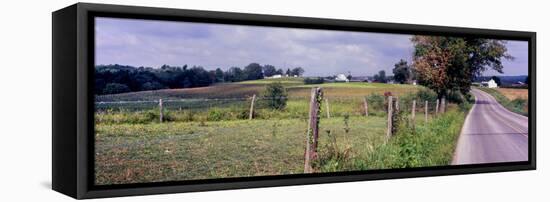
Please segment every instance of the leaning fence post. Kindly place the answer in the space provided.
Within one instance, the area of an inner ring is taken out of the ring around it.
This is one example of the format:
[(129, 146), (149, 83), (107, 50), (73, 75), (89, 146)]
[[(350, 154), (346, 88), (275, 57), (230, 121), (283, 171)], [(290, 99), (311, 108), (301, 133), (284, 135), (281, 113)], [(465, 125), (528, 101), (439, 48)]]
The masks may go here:
[(440, 109), (441, 113), (445, 113), (445, 109), (446, 103), (445, 97), (442, 97), (441, 104), (441, 111)]
[(309, 116), (308, 127), (306, 137), (306, 147), (304, 167), (304, 173), (312, 173), (313, 169), (311, 165), (311, 161), (315, 160), (317, 156), (318, 126), (319, 128), (319, 113), (321, 105), (322, 97), (322, 89), (318, 87), (316, 88), (312, 88), (310, 102)]
[(159, 118), (160, 122), (163, 122), (163, 115), (164, 117), (163, 108), (163, 103), (162, 99), (159, 99)]
[(412, 104), (412, 108), (411, 115), (413, 123), (414, 123), (415, 119), (416, 105), (416, 100), (413, 100)]
[(436, 100), (435, 114), (437, 115), (439, 112), (439, 99)]
[(254, 106), (256, 95), (254, 94), (251, 101), (249, 116), (249, 120), (252, 120), (253, 118), (254, 110)]
[(368, 116), (368, 102), (366, 96), (364, 99), (364, 106), (365, 116), (369, 117)]
[(330, 110), (328, 98), (325, 99), (326, 108), (326, 112), (327, 118), (330, 118)]
[(425, 104), (425, 122), (429, 121), (428, 120), (428, 102), (426, 99)]
[(387, 139), (389, 139), (392, 135), (392, 123), (393, 119), (392, 115), (393, 113), (392, 106), (393, 98), (392, 96), (388, 96), (388, 107), (387, 118), (388, 116), (387, 123)]

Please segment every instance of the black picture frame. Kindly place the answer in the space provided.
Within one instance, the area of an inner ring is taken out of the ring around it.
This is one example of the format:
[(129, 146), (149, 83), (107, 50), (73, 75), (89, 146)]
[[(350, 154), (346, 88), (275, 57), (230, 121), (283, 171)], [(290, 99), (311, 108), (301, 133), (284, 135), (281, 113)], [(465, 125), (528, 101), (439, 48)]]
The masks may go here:
[[(52, 16), (53, 25), (52, 30), (52, 86), (53, 90), (52, 101), (53, 118), (52, 127), (52, 189), (77, 199), (122, 196), (172, 193), (264, 187), (373, 180), (433, 176), (528, 170), (536, 170), (536, 32), (529, 32), (481, 29), (435, 26), (343, 20), (220, 12), (98, 4), (78, 3), (54, 12)], [(148, 19), (248, 25), (355, 31), (391, 33), (437, 35), (502, 39), (527, 41), (529, 49), (529, 71), (530, 78), (528, 115), (529, 113), (529, 161), (523, 162), (497, 163), (383, 170), (305, 174), (236, 178), (116, 185), (94, 185), (94, 120), (93, 116), (94, 108), (93, 82), (94, 66), (94, 16), (138, 19)]]

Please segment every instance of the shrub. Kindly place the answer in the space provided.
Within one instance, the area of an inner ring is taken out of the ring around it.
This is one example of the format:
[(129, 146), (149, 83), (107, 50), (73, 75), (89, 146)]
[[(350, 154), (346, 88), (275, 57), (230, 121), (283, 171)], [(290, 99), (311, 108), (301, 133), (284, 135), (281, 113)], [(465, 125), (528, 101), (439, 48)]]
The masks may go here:
[(419, 100), (424, 101), (435, 102), (435, 101), (437, 98), (437, 94), (432, 90), (424, 88), (417, 91), (416, 96)]
[(527, 106), (527, 100), (525, 99), (520, 98), (516, 98), (510, 102), (511, 107), (515, 109), (515, 111), (524, 112), (526, 112)]
[(467, 101), (467, 100), (463, 94), (461, 92), (457, 91), (452, 91), (448, 94), (447, 99), (447, 101), (450, 102), (454, 103), (461, 104)]
[(226, 114), (222, 109), (218, 108), (210, 108), (208, 112), (207, 120), (210, 121), (219, 121), (223, 120), (227, 118)]
[(366, 97), (369, 107), (369, 113), (376, 110), (379, 111), (384, 111), (385, 105), (384, 107), (385, 100), (384, 96), (377, 94), (373, 94), (366, 96)]
[(268, 84), (266, 88), (263, 96), (266, 101), (267, 106), (272, 109), (281, 110), (283, 110), (286, 106), (286, 105), (288, 99), (288, 95), (284, 86), (279, 82)]
[(330, 130), (325, 130), (327, 136), (329, 141), (323, 144), (323, 149), (321, 149), (317, 160), (313, 162), (315, 168), (323, 172), (332, 172), (341, 171), (346, 168), (350, 166), (353, 155), (351, 147), (347, 142), (338, 144), (337, 141), (336, 134)]

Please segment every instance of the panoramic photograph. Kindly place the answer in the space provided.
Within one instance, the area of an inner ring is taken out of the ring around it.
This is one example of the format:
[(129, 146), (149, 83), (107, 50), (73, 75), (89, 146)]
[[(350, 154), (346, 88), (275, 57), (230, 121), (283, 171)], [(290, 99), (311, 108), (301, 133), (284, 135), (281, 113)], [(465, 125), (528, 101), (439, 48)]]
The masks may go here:
[(204, 23), (95, 17), (94, 128), (94, 185), (109, 185), (320, 173), (380, 170), (516, 162), (528, 161), (528, 118), (529, 108), (528, 41), (522, 41), (446, 36), (415, 35)]

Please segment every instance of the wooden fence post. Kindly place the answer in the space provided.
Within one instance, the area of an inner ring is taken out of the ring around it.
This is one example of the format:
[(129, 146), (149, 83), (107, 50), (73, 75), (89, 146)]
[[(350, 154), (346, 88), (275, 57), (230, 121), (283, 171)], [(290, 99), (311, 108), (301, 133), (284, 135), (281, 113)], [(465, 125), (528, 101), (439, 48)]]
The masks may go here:
[(441, 108), (440, 112), (443, 113), (445, 113), (446, 102), (445, 97), (442, 97), (441, 104)]
[(393, 98), (392, 96), (388, 96), (388, 107), (387, 118), (388, 116), (387, 123), (387, 139), (389, 139), (392, 135), (392, 131), (393, 113), (393, 108), (392, 110), (393, 104)]
[(425, 122), (428, 122), (428, 102), (426, 99), (425, 104)]
[(395, 110), (396, 112), (400, 110), (399, 103), (399, 97), (396, 96), (395, 99)]
[(439, 112), (439, 99), (436, 100), (435, 114), (437, 115)]
[(164, 117), (163, 108), (163, 103), (162, 99), (159, 99), (159, 118), (160, 122), (163, 122), (163, 115)]
[(366, 96), (364, 99), (364, 104), (365, 116), (369, 117), (368, 116), (368, 102)]
[(416, 100), (413, 100), (412, 104), (412, 108), (411, 115), (413, 123), (414, 123), (415, 118), (416, 106)]
[(256, 95), (254, 94), (251, 101), (249, 116), (249, 120), (252, 120), (253, 118), (254, 110), (254, 106)]
[(326, 112), (327, 118), (330, 118), (330, 110), (328, 98), (325, 99), (326, 108)]
[(318, 87), (312, 88), (310, 102), (309, 116), (308, 127), (306, 137), (306, 147), (304, 167), (304, 173), (312, 173), (313, 169), (311, 165), (311, 162), (316, 159), (317, 155), (318, 132), (319, 122), (319, 112), (321, 108), (322, 96), (322, 89)]

